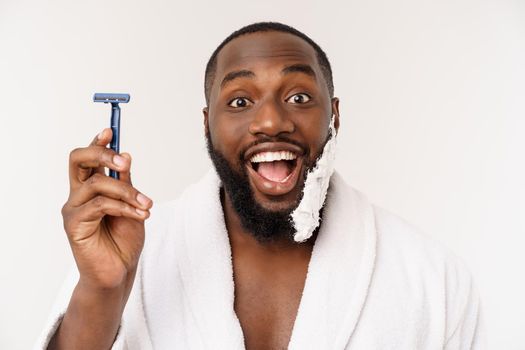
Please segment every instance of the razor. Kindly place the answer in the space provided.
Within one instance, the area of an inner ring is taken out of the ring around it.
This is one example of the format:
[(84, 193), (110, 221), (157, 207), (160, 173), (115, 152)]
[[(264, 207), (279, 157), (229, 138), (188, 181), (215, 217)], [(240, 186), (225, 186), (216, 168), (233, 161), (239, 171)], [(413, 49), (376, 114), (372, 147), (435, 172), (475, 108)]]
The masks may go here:
[[(111, 119), (112, 139), (110, 144), (110, 148), (118, 154), (120, 146), (120, 110), (119, 103), (128, 103), (130, 99), (130, 94), (103, 93), (95, 93), (93, 99), (94, 102), (110, 103), (112, 107), (111, 108)], [(119, 174), (117, 171), (110, 169), (109, 172), (109, 176), (115, 179), (119, 180)]]

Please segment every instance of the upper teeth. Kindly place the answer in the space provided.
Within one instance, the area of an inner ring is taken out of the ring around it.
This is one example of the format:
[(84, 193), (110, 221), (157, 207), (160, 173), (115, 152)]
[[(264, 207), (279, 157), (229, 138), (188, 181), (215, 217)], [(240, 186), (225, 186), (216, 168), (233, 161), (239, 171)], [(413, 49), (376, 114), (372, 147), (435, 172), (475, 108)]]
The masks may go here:
[(275, 152), (263, 152), (255, 154), (250, 160), (250, 161), (255, 163), (264, 162), (270, 162), (282, 160), (292, 160), (297, 158), (297, 156), (293, 153), (289, 151), (279, 151)]

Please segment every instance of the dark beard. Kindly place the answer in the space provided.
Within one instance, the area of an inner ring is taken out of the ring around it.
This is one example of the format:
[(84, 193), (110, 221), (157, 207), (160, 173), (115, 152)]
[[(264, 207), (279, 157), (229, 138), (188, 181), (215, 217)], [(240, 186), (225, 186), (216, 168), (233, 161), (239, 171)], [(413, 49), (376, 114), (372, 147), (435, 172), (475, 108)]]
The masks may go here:
[[(240, 171), (236, 171), (233, 166), (229, 163), (221, 153), (214, 149), (210, 135), (207, 133), (206, 138), (207, 148), (209, 155), (222, 183), (224, 189), (231, 200), (233, 207), (240, 219), (243, 229), (250, 233), (259, 243), (269, 243), (284, 238), (290, 241), (294, 242), (294, 237), (295, 231), (290, 215), (298, 205), (302, 197), (302, 188), (300, 192), (300, 196), (291, 207), (283, 210), (268, 210), (257, 203), (255, 199), (250, 185), (247, 171), (244, 165), (242, 155), (239, 155), (239, 167)], [(302, 179), (305, 179), (307, 172), (310, 168), (307, 163), (303, 170)], [(286, 142), (290, 142), (290, 140), (282, 140)], [(306, 155), (305, 159), (309, 159)]]

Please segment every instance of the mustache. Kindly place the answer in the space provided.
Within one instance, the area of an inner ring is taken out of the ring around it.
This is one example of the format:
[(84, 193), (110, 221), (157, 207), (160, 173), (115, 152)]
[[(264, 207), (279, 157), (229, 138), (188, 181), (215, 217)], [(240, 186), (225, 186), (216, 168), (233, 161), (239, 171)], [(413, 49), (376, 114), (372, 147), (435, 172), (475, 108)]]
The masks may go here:
[(244, 160), (244, 156), (247, 150), (252, 147), (262, 143), (279, 142), (292, 144), (299, 147), (303, 150), (305, 156), (308, 158), (310, 153), (310, 150), (307, 145), (283, 135), (271, 136), (263, 135), (259, 135), (257, 139), (249, 144), (243, 148), (239, 154), (239, 159), (242, 163)]
[[(243, 148), (239, 153), (238, 158), (239, 164), (244, 164), (244, 156), (249, 148), (257, 145), (262, 143), (273, 142), (278, 142), (289, 143), (299, 147), (303, 150), (303, 154), (308, 160), (310, 157), (310, 148), (306, 145), (298, 141), (283, 135), (271, 136), (263, 135), (259, 135), (256, 140), (252, 142)], [(207, 129), (205, 136), (208, 152), (212, 151), (216, 154), (219, 152), (215, 150), (211, 134)], [(328, 134), (325, 144), (331, 136)]]

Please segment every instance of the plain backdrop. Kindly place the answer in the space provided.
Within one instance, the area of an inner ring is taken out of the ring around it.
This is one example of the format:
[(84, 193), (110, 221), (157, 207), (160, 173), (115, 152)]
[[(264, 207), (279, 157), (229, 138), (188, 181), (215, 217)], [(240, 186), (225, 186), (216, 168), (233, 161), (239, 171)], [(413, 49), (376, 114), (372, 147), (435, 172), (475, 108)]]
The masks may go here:
[(28, 1), (0, 0), (0, 192), (0, 349), (28, 349), (41, 330), (65, 274), (73, 262), (63, 229), (60, 210), (68, 195), (68, 153), (75, 147), (86, 146), (103, 127), (109, 126), (109, 106), (91, 102), (93, 92), (129, 92), (133, 98), (123, 109), (121, 150), (130, 152), (134, 159), (132, 172), (135, 186), (158, 202), (174, 198), (189, 184), (198, 180), (211, 165), (205, 150), (202, 115), (204, 66), (213, 50), (228, 34), (242, 26), (260, 20), (282, 21), (307, 33), (326, 51), (333, 66), (336, 95), (341, 99), (341, 122), (337, 168), (351, 184), (367, 194), (372, 201), (395, 212), (444, 243), (468, 263), (481, 293), (490, 349), (525, 349), (525, 252), (525, 136), (525, 1), (488, 0), (256, 1)]

